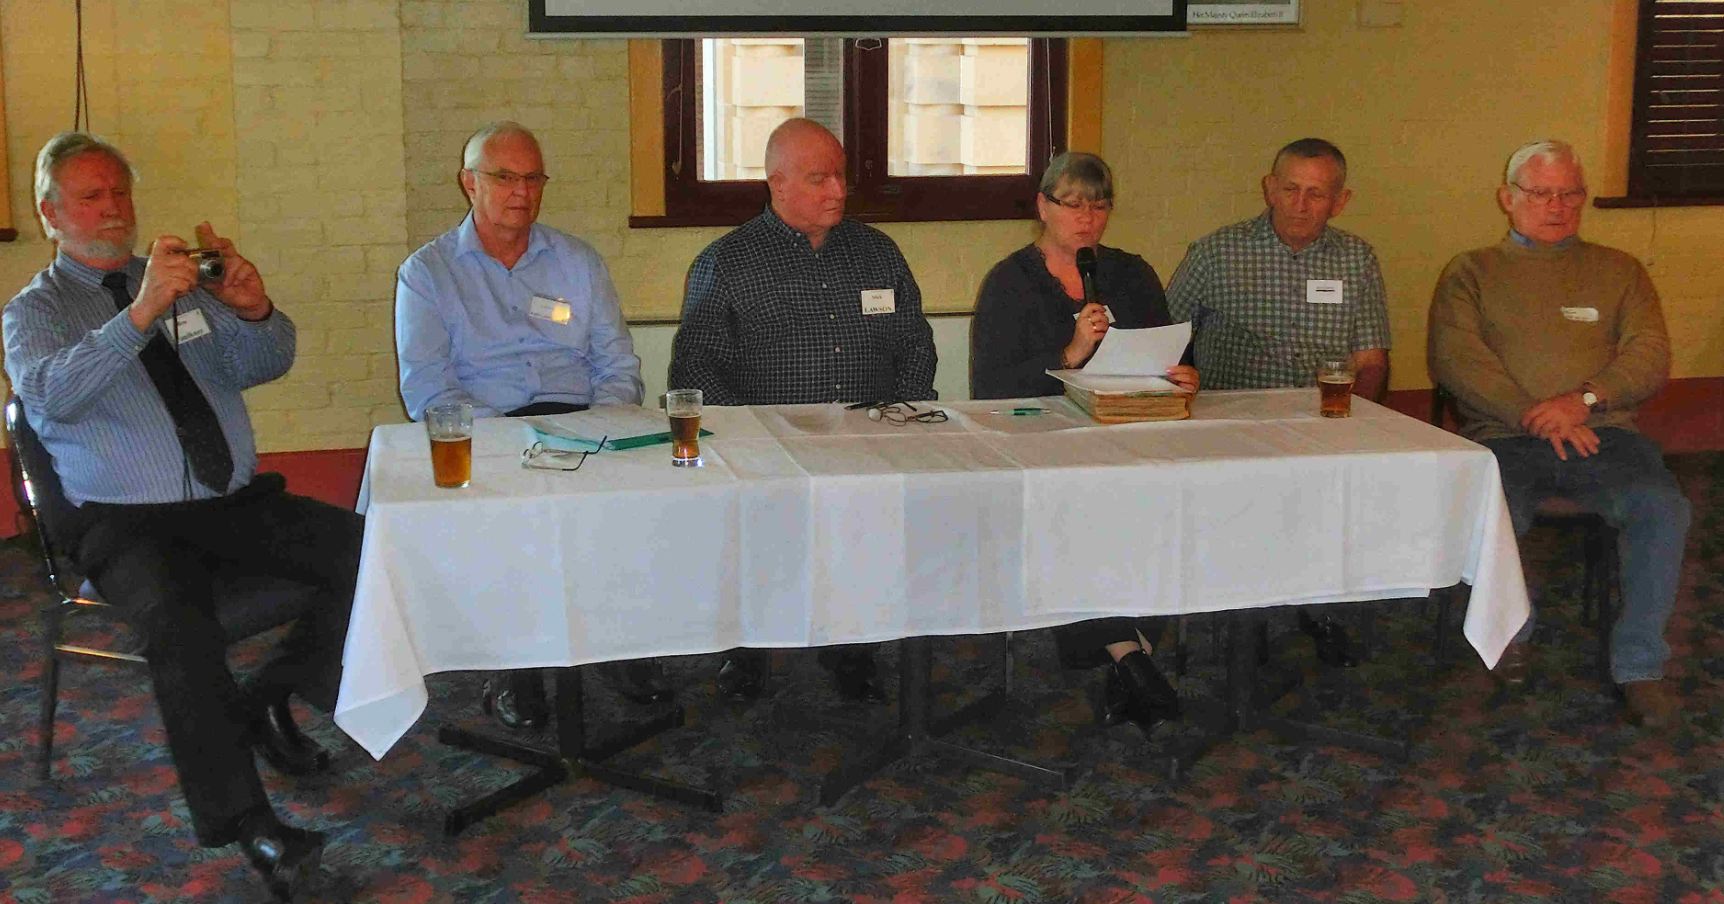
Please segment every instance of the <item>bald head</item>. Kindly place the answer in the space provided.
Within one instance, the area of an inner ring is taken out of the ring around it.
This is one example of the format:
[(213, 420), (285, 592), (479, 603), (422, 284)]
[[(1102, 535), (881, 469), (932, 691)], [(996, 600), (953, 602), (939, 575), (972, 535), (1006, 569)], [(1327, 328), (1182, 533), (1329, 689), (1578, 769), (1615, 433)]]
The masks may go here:
[(838, 139), (823, 125), (811, 119), (798, 117), (789, 119), (777, 126), (769, 135), (765, 152), (764, 168), (768, 176), (781, 171), (788, 159), (808, 150), (825, 149), (836, 149), (842, 157), (842, 146)]
[(765, 166), (773, 211), (788, 225), (807, 237), (812, 247), (819, 248), (829, 230), (842, 220), (847, 192), (845, 154), (837, 138), (823, 126), (809, 119), (797, 118), (782, 123), (769, 136), (765, 157)]

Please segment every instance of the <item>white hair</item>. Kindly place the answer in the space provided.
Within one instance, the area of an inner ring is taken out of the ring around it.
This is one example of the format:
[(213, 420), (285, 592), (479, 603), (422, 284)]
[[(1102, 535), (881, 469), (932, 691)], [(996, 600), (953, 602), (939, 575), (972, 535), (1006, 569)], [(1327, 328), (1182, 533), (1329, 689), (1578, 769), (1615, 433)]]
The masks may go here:
[(1515, 184), (1521, 171), (1527, 163), (1536, 158), (1548, 163), (1563, 161), (1572, 162), (1577, 170), (1583, 170), (1580, 158), (1573, 146), (1564, 141), (1552, 139), (1539, 139), (1521, 146), (1509, 157), (1505, 170), (1505, 184)]
[(67, 131), (53, 136), (42, 148), (36, 158), (34, 181), (34, 194), (36, 211), (47, 239), (59, 241), (59, 233), (42, 214), (41, 207), (43, 201), (58, 203), (60, 189), (58, 178), (61, 167), (74, 157), (93, 152), (106, 154), (118, 163), (126, 171), (129, 182), (136, 183), (136, 173), (126, 156), (114, 145), (102, 139), (81, 131)]
[(529, 129), (517, 122), (506, 120), (501, 120), (487, 124), (471, 135), (464, 146), (463, 157), (463, 169), (476, 170), (480, 165), (486, 144), (495, 137), (506, 135), (521, 135), (538, 144), (536, 137)]

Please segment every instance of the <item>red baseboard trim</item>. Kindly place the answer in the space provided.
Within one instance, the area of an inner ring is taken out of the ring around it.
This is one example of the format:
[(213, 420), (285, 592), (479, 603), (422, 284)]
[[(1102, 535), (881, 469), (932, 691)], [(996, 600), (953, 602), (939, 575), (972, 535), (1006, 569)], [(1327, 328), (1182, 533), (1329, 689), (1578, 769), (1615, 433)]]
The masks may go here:
[[(1674, 379), (1660, 393), (1641, 407), (1638, 420), (1641, 429), (1670, 453), (1724, 450), (1724, 377)], [(349, 509), (355, 505), (364, 467), (365, 449), (335, 449), (261, 454), (260, 469), (284, 474), (289, 491)], [(1430, 416), (1430, 389), (1390, 391), (1385, 404), (1398, 411), (1424, 420)], [(17, 505), (8, 485), (0, 489), (0, 536), (16, 536)]]

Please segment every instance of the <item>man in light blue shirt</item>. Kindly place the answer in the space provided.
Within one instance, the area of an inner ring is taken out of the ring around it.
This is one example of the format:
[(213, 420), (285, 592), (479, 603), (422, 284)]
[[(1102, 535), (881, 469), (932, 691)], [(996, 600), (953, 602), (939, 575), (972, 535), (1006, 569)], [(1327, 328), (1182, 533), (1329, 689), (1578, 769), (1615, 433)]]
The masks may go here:
[[(644, 391), (639, 362), (608, 271), (595, 249), (580, 239), (536, 222), (548, 178), (536, 137), (519, 123), (502, 121), (480, 128), (466, 143), (459, 180), (472, 208), (459, 225), (417, 250), (398, 270), (395, 317), (401, 392), (409, 417), (420, 421), (430, 406), (467, 401), (479, 417), (540, 415), (582, 410), (593, 404), (640, 404)], [(515, 729), (537, 729), (549, 715), (539, 673), (520, 670), (501, 682), (486, 682), (482, 703), (504, 726)], [(671, 696), (653, 665), (633, 664), (619, 676), (625, 695), (640, 702), (657, 702)]]
[(582, 240), (536, 222), (547, 179), (537, 139), (521, 125), (504, 121), (484, 127), (468, 141), (459, 178), (473, 208), (458, 226), (417, 250), (398, 270), (395, 321), (402, 396), (409, 415), (417, 421), (432, 404), (472, 402), (476, 417), (507, 415), (538, 404), (569, 408), (606, 403), (640, 404), (644, 391), (639, 362), (608, 271), (596, 251)]
[[(270, 299), (258, 270), (206, 223), (197, 227), (198, 244), (219, 253), (222, 273), (205, 272), (179, 236), (159, 236), (144, 259), (133, 254), (137, 236), (130, 165), (118, 148), (78, 131), (51, 138), (36, 158), (35, 196), (45, 233), (59, 245), (53, 262), (4, 308), (5, 368), (48, 462), (35, 462), (41, 528), (144, 639), (152, 685), (194, 832), (203, 846), (238, 844), (279, 899), (315, 878), (325, 836), (282, 823), (273, 809), (253, 762), (254, 749), (280, 770), (298, 775), (327, 769), (329, 755), (294, 728), (288, 702), (294, 694), (328, 711), (334, 707), (363, 531), (359, 515), (285, 492), (281, 475), (258, 473), (254, 438), (241, 391), (285, 374), (295, 358), (295, 325)], [(268, 575), (311, 586), (316, 592), (273, 658), (239, 683), (226, 663), (227, 633), (216, 613), (222, 577)], [(47, 491), (57, 475), (63, 494)]]

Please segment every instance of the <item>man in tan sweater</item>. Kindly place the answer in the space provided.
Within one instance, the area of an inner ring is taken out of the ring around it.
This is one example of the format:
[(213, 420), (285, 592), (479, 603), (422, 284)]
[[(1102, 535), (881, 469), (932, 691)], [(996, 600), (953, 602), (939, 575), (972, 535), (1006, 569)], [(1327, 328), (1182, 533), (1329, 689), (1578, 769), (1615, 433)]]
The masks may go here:
[[(1690, 510), (1657, 445), (1634, 429), (1635, 408), (1665, 384), (1669, 369), (1669, 340), (1656, 291), (1644, 267), (1630, 254), (1579, 240), (1578, 229), (1587, 193), (1580, 159), (1566, 142), (1539, 140), (1512, 154), (1497, 198), (1510, 220), (1511, 232), (1499, 244), (1463, 253), (1450, 262), (1438, 280), (1430, 313), (1430, 362), (1433, 378), (1455, 396), (1463, 433), (1496, 453), (1517, 535), (1530, 528), (1539, 499), (1559, 495), (1577, 501), (1619, 530), (1622, 611), (1611, 634), (1611, 675), (1622, 689), (1630, 721), (1652, 727), (1674, 719), (1680, 705), (1662, 674), (1670, 652), (1662, 634), (1674, 604)], [(1530, 619), (1498, 667), (1524, 669)]]

